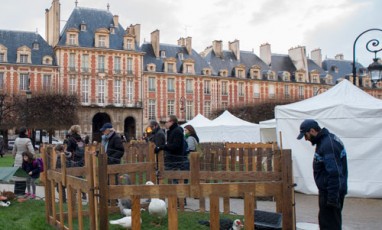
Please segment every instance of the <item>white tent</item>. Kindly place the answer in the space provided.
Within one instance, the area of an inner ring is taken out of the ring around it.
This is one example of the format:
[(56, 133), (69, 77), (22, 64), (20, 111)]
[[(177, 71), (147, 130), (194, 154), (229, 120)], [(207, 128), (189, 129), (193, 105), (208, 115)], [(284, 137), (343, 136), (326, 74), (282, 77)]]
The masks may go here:
[(260, 130), (260, 138), (261, 142), (265, 143), (268, 142), (277, 142), (276, 125), (276, 121), (275, 119), (271, 119), (269, 120), (261, 121), (259, 122)]
[(204, 126), (198, 126), (194, 127), (200, 139), (200, 142), (231, 142), (252, 143), (260, 141), (260, 130), (258, 124), (248, 122), (236, 117), (226, 110), (223, 114)]
[(201, 114), (199, 113), (198, 115), (193, 118), (193, 119), (182, 125), (180, 126), (185, 127), (187, 125), (192, 125), (195, 129), (195, 127), (209, 125), (207, 124), (211, 123), (211, 120), (210, 120)]
[(348, 80), (344, 80), (327, 91), (319, 95), (303, 101), (286, 105), (276, 107), (275, 112), (277, 131), (277, 136), (282, 131), (282, 137), (283, 149), (292, 149), (294, 178), (297, 185), (296, 190), (310, 194), (316, 194), (317, 190), (313, 178), (312, 163), (314, 152), (314, 148), (310, 142), (296, 139), (299, 132), (299, 126), (303, 120), (309, 118), (317, 120), (321, 127), (325, 127), (331, 132), (337, 135), (344, 143), (347, 151), (348, 163), (348, 195), (355, 197), (367, 197), (382, 198), (382, 168), (380, 164), (382, 161), (382, 151), (381, 147), (382, 139), (382, 100), (373, 97), (353, 85)]

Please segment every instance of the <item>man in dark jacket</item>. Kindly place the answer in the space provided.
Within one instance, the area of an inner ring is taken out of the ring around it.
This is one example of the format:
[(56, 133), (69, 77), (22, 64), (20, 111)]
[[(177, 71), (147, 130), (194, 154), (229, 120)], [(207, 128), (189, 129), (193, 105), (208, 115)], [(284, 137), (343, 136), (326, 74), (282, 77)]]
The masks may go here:
[(111, 123), (105, 123), (100, 130), (102, 132), (105, 137), (105, 141), (104, 146), (106, 154), (107, 152), (108, 158), (108, 164), (120, 164), (121, 162), (121, 158), (123, 157), (124, 153), (124, 147), (120, 135), (115, 132)]
[(342, 218), (341, 214), (344, 202), (344, 198), (347, 193), (347, 180), (348, 176), (346, 151), (343, 144), (340, 139), (325, 128), (321, 128), (315, 120), (307, 119), (300, 124), (300, 133), (297, 138), (298, 140), (305, 136), (305, 140), (310, 141), (316, 147), (313, 164), (314, 178), (319, 191), (319, 224), (321, 230), (338, 230), (342, 229)]
[(152, 130), (152, 134), (147, 139), (155, 144), (155, 146), (160, 146), (165, 145), (166, 139), (165, 133), (163, 129), (161, 129), (157, 121), (152, 120), (154, 121), (150, 121), (150, 127)]
[(184, 133), (182, 128), (178, 124), (178, 118), (174, 115), (170, 115), (167, 120), (165, 125), (168, 130), (167, 133), (167, 143), (163, 145), (157, 146), (155, 149), (155, 153), (159, 153), (160, 150), (165, 150), (165, 155), (164, 160), (166, 170), (183, 169), (183, 165), (187, 160), (187, 156), (183, 153), (184, 137)]

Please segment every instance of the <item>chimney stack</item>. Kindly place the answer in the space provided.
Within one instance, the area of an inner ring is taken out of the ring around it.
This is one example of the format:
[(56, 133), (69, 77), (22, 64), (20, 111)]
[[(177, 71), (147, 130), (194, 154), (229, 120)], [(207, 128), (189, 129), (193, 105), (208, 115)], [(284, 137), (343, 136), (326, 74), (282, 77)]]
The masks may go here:
[(160, 42), (159, 44), (160, 34), (158, 29), (154, 31), (151, 34), (151, 42), (154, 53), (157, 59), (158, 57), (159, 59), (160, 51)]
[(260, 57), (269, 67), (271, 64), (271, 45), (269, 43), (265, 43), (260, 46)]
[(187, 37), (186, 40), (186, 48), (189, 55), (193, 54), (192, 53), (192, 37)]
[(319, 48), (316, 49), (311, 51), (311, 58), (318, 66), (322, 67), (322, 56), (321, 49)]
[(222, 41), (220, 40), (214, 40), (213, 43), (213, 50), (215, 54), (216, 57), (218, 57), (222, 58), (223, 54), (222, 56)]
[(240, 49), (239, 40), (236, 39), (232, 42), (228, 42), (229, 48), (230, 51), (233, 52), (233, 53), (238, 61), (240, 60)]

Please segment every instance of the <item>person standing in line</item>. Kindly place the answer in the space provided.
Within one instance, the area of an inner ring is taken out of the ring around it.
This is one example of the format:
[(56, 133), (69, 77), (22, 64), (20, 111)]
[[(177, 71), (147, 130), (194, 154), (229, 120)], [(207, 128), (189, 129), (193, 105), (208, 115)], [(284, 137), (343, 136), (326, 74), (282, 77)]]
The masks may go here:
[(347, 182), (348, 174), (346, 150), (341, 140), (335, 135), (331, 133), (325, 128), (321, 128), (315, 120), (307, 119), (302, 122), (300, 126), (300, 132), (297, 139), (301, 140), (305, 136), (305, 140), (311, 142), (313, 146), (316, 145), (313, 163), (314, 180), (319, 191), (319, 212), (318, 216), (319, 224), (321, 230), (342, 230), (342, 214), (341, 214), (344, 202), (344, 198), (347, 193)]
[(152, 133), (148, 138), (149, 141), (154, 143), (156, 147), (157, 146), (161, 146), (165, 144), (166, 140), (166, 138), (164, 130), (160, 127), (158, 122), (153, 120), (154, 121), (150, 121), (150, 125), (149, 126), (151, 127)]
[[(24, 126), (19, 129), (19, 135), (15, 140), (12, 152), (12, 154), (14, 158), (14, 162), (13, 166), (16, 167), (21, 168), (23, 163), (23, 158), (22, 153), (26, 151), (28, 151), (32, 153), (34, 153), (34, 149), (31, 140), (27, 135), (27, 130)], [(14, 193), (19, 196), (23, 196), (25, 195), (26, 185), (26, 178), (22, 177), (14, 176), (13, 179), (15, 182)]]
[(66, 141), (67, 145), (66, 151), (71, 152), (72, 154), (72, 166), (75, 167), (80, 167), (84, 166), (84, 147), (85, 143), (83, 139), (82, 141), (81, 134), (81, 127), (78, 125), (72, 125), (69, 130), (69, 134), (70, 134)]
[(188, 152), (195, 152), (198, 144), (199, 144), (199, 138), (197, 135), (195, 130), (192, 125), (186, 125), (184, 128), (185, 138), (188, 145), (187, 153)]
[(108, 157), (108, 163), (109, 165), (116, 164), (120, 164), (121, 162), (121, 158), (123, 157), (124, 153), (124, 147), (122, 141), (122, 140), (119, 134), (115, 132), (111, 123), (105, 123), (100, 130), (103, 134), (103, 140), (105, 151)]
[(24, 171), (28, 174), (28, 176), (26, 180), (26, 187), (27, 191), (25, 194), (25, 198), (35, 199), (36, 197), (36, 186), (35, 182), (40, 176), (40, 166), (39, 164), (32, 153), (28, 151), (26, 151), (22, 153), (23, 160), (22, 167)]

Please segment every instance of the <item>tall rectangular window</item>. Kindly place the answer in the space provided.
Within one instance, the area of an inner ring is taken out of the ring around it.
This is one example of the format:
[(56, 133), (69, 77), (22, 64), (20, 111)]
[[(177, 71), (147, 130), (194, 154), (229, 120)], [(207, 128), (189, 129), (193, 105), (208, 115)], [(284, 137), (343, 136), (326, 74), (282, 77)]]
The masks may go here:
[(52, 87), (51, 76), (51, 75), (44, 74), (43, 77), (43, 83), (42, 87), (44, 91), (50, 91), (51, 87)]
[(5, 62), (5, 54), (4, 53), (0, 53), (0, 62)]
[(69, 81), (69, 93), (72, 94), (76, 94), (76, 80), (75, 76), (70, 76)]
[(273, 85), (269, 85), (268, 88), (269, 98), (274, 99), (275, 97), (275, 86)]
[(286, 99), (290, 98), (289, 85), (284, 85), (284, 95), (285, 99)]
[(100, 55), (99, 57), (98, 55), (98, 71), (102, 73), (106, 72), (105, 71), (105, 56)]
[(260, 85), (258, 84), (254, 84), (253, 93), (254, 91), (254, 98), (260, 98)]
[(126, 95), (127, 101), (128, 103), (132, 103), (133, 101), (133, 81), (131, 80), (127, 80), (126, 91)]
[(101, 104), (105, 103), (105, 80), (103, 79), (98, 79), (97, 84), (98, 82), (97, 87), (97, 98), (98, 98), (97, 102)]
[(121, 73), (121, 58), (119, 57), (114, 57), (114, 72), (117, 74)]
[(167, 91), (170, 92), (175, 92), (175, 79), (171, 78), (170, 78), (168, 79), (167, 80)]
[(155, 120), (156, 118), (155, 113), (156, 115), (156, 101), (152, 99), (150, 99), (148, 103), (148, 119), (151, 120)]
[(75, 71), (75, 53), (70, 53), (69, 56), (69, 67), (70, 71)]
[(238, 87), (238, 96), (242, 97), (243, 95), (244, 97), (244, 83), (243, 82), (239, 82)]
[(127, 50), (132, 50), (133, 48), (133, 43), (131, 39), (127, 39), (127, 43), (126, 47), (127, 45)]
[(300, 99), (304, 99), (304, 86), (299, 86), (298, 89), (298, 95)]
[(0, 88), (1, 90), (4, 89), (4, 73), (0, 72)]
[(133, 74), (133, 59), (132, 58), (128, 58), (127, 61), (127, 73), (129, 74)]
[(114, 103), (116, 104), (120, 104), (122, 103), (121, 96), (121, 80), (114, 80)]
[(69, 45), (76, 45), (76, 35), (74, 34), (69, 34)]
[(106, 36), (102, 35), (99, 35), (99, 38), (98, 43), (99, 47), (106, 47)]
[(155, 92), (156, 90), (156, 78), (154, 77), (149, 77), (148, 82), (148, 90), (151, 92)]
[(209, 101), (205, 101), (204, 104), (204, 116), (209, 117), (211, 116), (211, 102)]
[(209, 80), (205, 80), (204, 83), (204, 94), (208, 94), (207, 95), (211, 94), (211, 81)]
[(221, 87), (221, 95), (225, 96), (228, 95), (228, 82), (227, 81), (223, 81)]
[(28, 55), (26, 54), (21, 54), (20, 57), (20, 63), (28, 63)]
[(82, 54), (82, 59), (81, 64), (82, 68), (82, 72), (86, 72), (85, 73), (89, 72), (89, 55), (85, 54), (83, 56)]
[(191, 79), (186, 79), (186, 93), (193, 93), (193, 80)]
[(87, 78), (83, 78), (82, 81), (82, 85), (81, 89), (82, 89), (81, 95), (81, 99), (82, 103), (86, 103), (85, 104), (89, 103), (89, 79)]
[(167, 115), (170, 115), (175, 114), (175, 101), (173, 100), (168, 100), (167, 105)]
[(28, 74), (20, 74), (19, 83), (19, 90), (28, 90), (29, 88), (29, 78)]
[(170, 73), (174, 73), (174, 64), (172, 63), (167, 63), (167, 72)]
[(186, 101), (186, 120), (191, 120), (194, 116), (193, 106), (194, 102), (192, 101)]
[(186, 73), (191, 74), (193, 73), (193, 70), (192, 65), (188, 65), (190, 64), (186, 65)]

